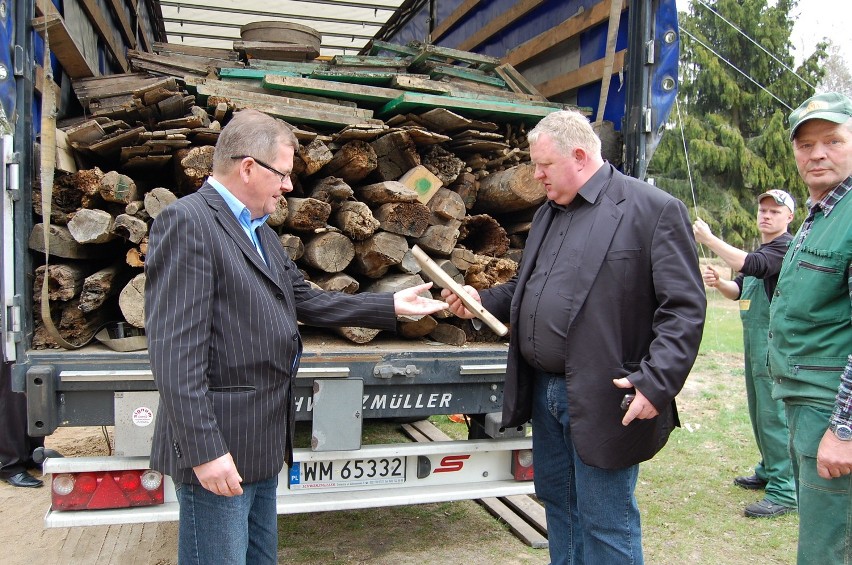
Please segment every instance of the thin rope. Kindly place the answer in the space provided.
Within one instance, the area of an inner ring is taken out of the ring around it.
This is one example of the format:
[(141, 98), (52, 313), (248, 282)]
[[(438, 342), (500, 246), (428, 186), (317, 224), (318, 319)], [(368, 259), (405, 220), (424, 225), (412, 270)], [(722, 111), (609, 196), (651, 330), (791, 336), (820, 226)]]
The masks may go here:
[(707, 4), (701, 0), (693, 0), (709, 10), (718, 17), (769, 56), (786, 70), (812, 89), (816, 90), (816, 86), (815, 86), (799, 75), (776, 56), (754, 40), (741, 29), (727, 19), (716, 11), (715, 8)]
[(742, 75), (785, 107), (789, 112), (794, 109), (786, 103), (747, 74), (703, 42), (697, 38), (681, 26), (679, 26), (679, 30), (686, 35), (702, 46)]
[(689, 183), (692, 197), (695, 216), (698, 218), (698, 210), (696, 193), (691, 171), (690, 163), (683, 125), (683, 121), (678, 98), (675, 96), (676, 108), (678, 117), (678, 121), (680, 130), (688, 176)]

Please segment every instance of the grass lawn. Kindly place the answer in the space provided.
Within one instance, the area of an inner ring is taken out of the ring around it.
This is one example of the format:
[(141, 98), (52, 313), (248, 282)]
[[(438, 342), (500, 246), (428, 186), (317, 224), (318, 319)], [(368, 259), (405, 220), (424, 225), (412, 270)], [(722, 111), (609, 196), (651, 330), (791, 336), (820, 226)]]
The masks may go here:
[[(739, 489), (731, 482), (736, 475), (750, 475), (758, 458), (747, 413), (743, 376), (742, 333), (737, 304), (710, 290), (706, 328), (698, 360), (678, 400), (682, 428), (675, 431), (663, 451), (652, 460), (642, 464), (637, 493), (643, 520), (645, 558), (647, 564), (736, 565), (753, 563), (763, 565), (795, 563), (798, 517), (792, 514), (775, 519), (750, 519), (743, 516), (743, 506), (762, 497), (762, 492)], [(530, 550), (473, 501), (460, 502), (303, 515), (279, 516), (280, 562), (330, 564), (362, 563), (377, 564), (463, 563), (469, 565), (548, 564), (547, 550)], [(400, 441), (397, 429), (392, 425), (364, 427), (373, 444)], [(436, 416), (431, 420), (452, 437), (466, 438), (465, 425), (451, 423), (446, 416)]]

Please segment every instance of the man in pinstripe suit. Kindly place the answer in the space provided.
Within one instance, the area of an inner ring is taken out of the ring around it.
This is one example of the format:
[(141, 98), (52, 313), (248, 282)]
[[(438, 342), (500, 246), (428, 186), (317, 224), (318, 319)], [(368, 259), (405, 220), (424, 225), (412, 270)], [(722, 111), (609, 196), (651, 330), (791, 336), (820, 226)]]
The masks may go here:
[(292, 190), (290, 177), (297, 140), (285, 123), (257, 111), (238, 112), (221, 133), (214, 152), (213, 173), (200, 190), (167, 207), (152, 225), (146, 268), (146, 326), (152, 370), (161, 398), (151, 457), (151, 466), (173, 477), (180, 506), (179, 563), (277, 563), (276, 486), (283, 462), (292, 463), (292, 437), (295, 412), (292, 386), (302, 348), (297, 321), (319, 326), (360, 326), (394, 330), (397, 314), (424, 315), (446, 308), (446, 303), (417, 296), (430, 285), (421, 285), (392, 294), (366, 293), (351, 295), (319, 291), (310, 287), (264, 221), (285, 193)]

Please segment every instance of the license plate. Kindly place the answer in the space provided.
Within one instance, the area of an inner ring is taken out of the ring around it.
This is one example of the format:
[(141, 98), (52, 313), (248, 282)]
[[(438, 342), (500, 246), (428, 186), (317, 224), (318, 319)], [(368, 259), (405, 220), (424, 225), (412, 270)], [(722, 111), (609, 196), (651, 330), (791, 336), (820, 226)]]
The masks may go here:
[(307, 461), (295, 462), (290, 470), (289, 485), (291, 489), (321, 489), (340, 488), (352, 486), (367, 486), (402, 483), (406, 481), (406, 457), (390, 457), (388, 458), (360, 459), (325, 461)]

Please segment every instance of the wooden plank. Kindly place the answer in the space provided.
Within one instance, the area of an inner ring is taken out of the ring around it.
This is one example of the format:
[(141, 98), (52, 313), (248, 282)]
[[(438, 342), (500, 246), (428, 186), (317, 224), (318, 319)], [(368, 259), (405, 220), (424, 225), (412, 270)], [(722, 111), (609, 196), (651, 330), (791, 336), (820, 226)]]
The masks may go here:
[(158, 54), (166, 53), (172, 53), (228, 60), (237, 62), (239, 59), (239, 54), (231, 49), (204, 47), (162, 42), (154, 42), (153, 51)]
[(450, 441), (453, 439), (427, 420), (422, 420), (411, 424), (415, 429), (430, 439), (430, 441)]
[[(610, 0), (604, 0), (590, 9), (579, 12), (556, 26), (536, 36), (511, 50), (503, 59), (503, 63), (509, 64), (517, 67), (527, 61), (584, 31), (608, 19), (610, 7)], [(629, 0), (625, 0), (626, 7)]]
[(409, 68), (415, 70), (429, 59), (450, 59), (465, 62), (475, 66), (481, 70), (490, 70), (496, 67), (501, 61), (497, 58), (478, 54), (462, 50), (424, 44), (416, 41), (411, 41), (408, 45), (420, 49), (419, 54), (414, 57)]
[(544, 2), (544, 0), (524, 0), (511, 4), (512, 7), (508, 10), (491, 18), (487, 24), (459, 44), (458, 48), (464, 50), (471, 50), (480, 45), (488, 39), (502, 31)]
[[(538, 85), (538, 89), (547, 97), (552, 97), (575, 89), (581, 86), (600, 80), (604, 69), (605, 63), (605, 59), (600, 59), (583, 66), (576, 70), (557, 77)], [(615, 54), (615, 58), (612, 70), (613, 75), (619, 73), (623, 70), (626, 50), (622, 50)]]
[(406, 46), (400, 45), (378, 40), (372, 40), (370, 43), (369, 55), (375, 55), (382, 51), (387, 51), (392, 53), (396, 53), (400, 55), (411, 57), (418, 54), (419, 50)]
[(234, 41), (233, 45), (235, 50), (248, 57), (282, 61), (304, 61), (314, 59), (319, 55), (319, 51), (312, 46), (271, 42), (253, 41), (255, 42), (239, 41)]
[(543, 117), (553, 112), (556, 108), (540, 105), (533, 105), (491, 100), (483, 100), (445, 96), (439, 96), (419, 93), (405, 92), (400, 96), (384, 105), (376, 114), (381, 118), (426, 108), (442, 108), (451, 109), (466, 115), (491, 119), (506, 119), (515, 120), (519, 119), (532, 124), (536, 123)]
[(495, 72), (504, 79), (507, 85), (514, 91), (518, 93), (528, 94), (534, 96), (544, 98), (534, 86), (516, 69), (512, 65), (504, 64), (495, 68)]
[(547, 538), (542, 535), (534, 528), (517, 515), (510, 510), (503, 502), (496, 498), (489, 497), (477, 500), (487, 511), (497, 518), (505, 521), (511, 531), (520, 539), (531, 547), (538, 549), (548, 548)]
[(482, 0), (465, 0), (444, 20), (438, 24), (432, 32), (430, 38), (430, 42), (435, 42), (446, 34), (454, 25), (474, 8), (480, 4)]
[(332, 65), (339, 66), (366, 67), (387, 67), (399, 69), (405, 69), (408, 65), (408, 61), (402, 58), (396, 57), (364, 56), (356, 56), (334, 55), (331, 60)]
[(368, 86), (332, 81), (327, 81), (305, 78), (268, 75), (264, 78), (263, 85), (266, 88), (316, 94), (364, 103), (384, 104), (396, 99), (405, 93), (404, 91), (380, 87)]
[(377, 125), (383, 123), (378, 120), (329, 111), (320, 111), (298, 106), (299, 100), (291, 99), (291, 103), (263, 104), (238, 100), (233, 101), (237, 109), (252, 108), (283, 119), (289, 122), (300, 123), (322, 126), (340, 127), (349, 125), (372, 124)]
[(405, 434), (411, 439), (416, 442), (426, 443), (431, 441), (428, 437), (413, 426), (409, 424), (402, 424), (401, 427)]
[(414, 75), (408, 74), (406, 75), (397, 75), (391, 81), (391, 86), (401, 89), (406, 90), (436, 94), (451, 94), (452, 88), (449, 84), (444, 82), (434, 81), (428, 78), (422, 78), (423, 75)]
[(284, 70), (268, 70), (252, 68), (222, 68), (219, 72), (220, 79), (252, 79), (261, 82), (263, 78), (267, 75), (294, 76), (301, 77), (302, 73)]
[(124, 46), (116, 44), (116, 38), (113, 32), (113, 27), (106, 21), (105, 16), (100, 7), (95, 0), (78, 0), (79, 4), (88, 17), (95, 31), (120, 66), (123, 71), (128, 72), (129, 66), (124, 54)]
[(347, 71), (341, 70), (319, 70), (310, 74), (307, 78), (330, 81), (334, 81), (375, 86), (387, 86), (400, 73), (393, 71), (359, 71), (351, 70)]
[(284, 70), (306, 75), (320, 69), (328, 69), (330, 65), (326, 62), (318, 61), (309, 62), (289, 61), (275, 61), (253, 58), (248, 61), (248, 68), (275, 70)]
[(69, 77), (73, 79), (100, 76), (98, 68), (91, 68), (79, 47), (71, 36), (63, 20), (59, 14), (54, 13), (34, 18), (31, 22), (32, 27), (44, 39), (45, 35), (49, 35), (49, 47)]
[(133, 29), (129, 22), (124, 8), (124, 4), (122, 0), (109, 0), (109, 4), (112, 6), (114, 16), (117, 20), (119, 25), (119, 30), (125, 43), (128, 48), (132, 49), (136, 49), (136, 40)]
[(426, 63), (430, 77), (436, 79), (447, 76), (454, 77), (500, 88), (504, 88), (507, 86), (505, 81), (498, 76), (494, 76), (478, 70), (470, 68), (452, 65), (443, 65), (432, 63)]
[(524, 518), (524, 520), (535, 528), (543, 535), (547, 535), (547, 528), (545, 511), (544, 507), (529, 496), (525, 495), (511, 495), (513, 496), (502, 497), (499, 499), (516, 513)]

